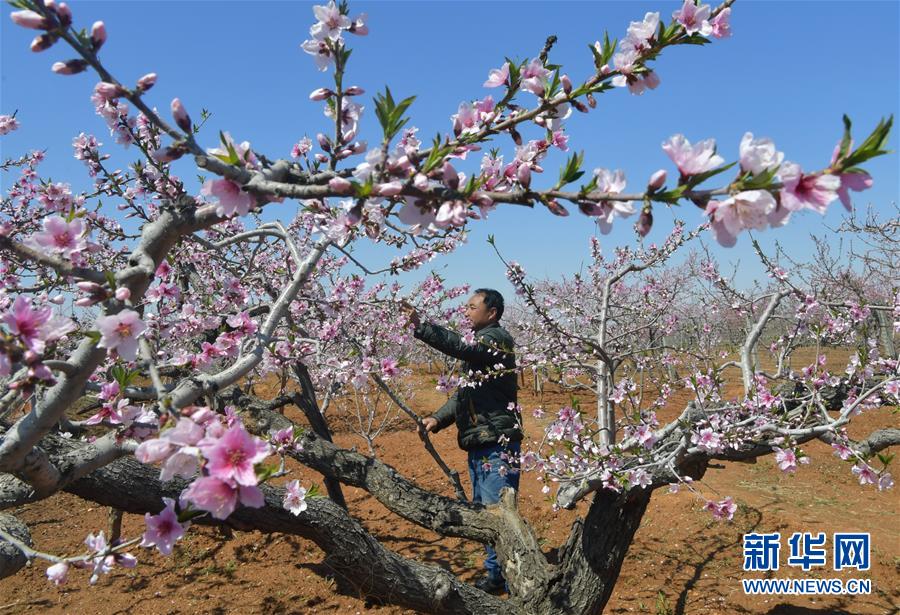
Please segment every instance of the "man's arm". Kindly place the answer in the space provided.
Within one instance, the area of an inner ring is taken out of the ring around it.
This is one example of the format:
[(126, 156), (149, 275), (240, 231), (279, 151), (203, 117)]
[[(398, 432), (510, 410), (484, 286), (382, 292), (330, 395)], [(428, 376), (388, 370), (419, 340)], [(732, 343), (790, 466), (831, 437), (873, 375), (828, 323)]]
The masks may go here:
[(460, 402), (458, 389), (439, 409), (428, 418), (436, 420), (436, 425), (430, 429), (427, 430), (434, 434), (447, 427), (455, 422), (456, 413)]
[(501, 360), (503, 355), (503, 350), (489, 346), (494, 340), (485, 335), (487, 344), (480, 340), (473, 345), (466, 344), (458, 334), (438, 325), (430, 323), (421, 323), (415, 328), (414, 336), (429, 345), (447, 355), (470, 363), (493, 364)]

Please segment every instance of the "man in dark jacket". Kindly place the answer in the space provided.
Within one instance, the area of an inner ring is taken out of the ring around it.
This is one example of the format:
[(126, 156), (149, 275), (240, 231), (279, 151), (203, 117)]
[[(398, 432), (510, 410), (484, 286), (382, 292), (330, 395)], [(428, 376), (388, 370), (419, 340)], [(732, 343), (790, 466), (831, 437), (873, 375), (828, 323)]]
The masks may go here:
[[(466, 386), (459, 387), (445, 404), (431, 416), (422, 420), (426, 431), (435, 433), (455, 422), (459, 447), (468, 452), (468, 469), (473, 488), (473, 501), (489, 505), (498, 502), (501, 489), (507, 486), (517, 490), (519, 481), (518, 458), (522, 438), (521, 419), (517, 404), (517, 383), (513, 337), (498, 324), (504, 309), (503, 295), (493, 289), (477, 289), (468, 300), (465, 308), (467, 317), (474, 331), (474, 343), (468, 344), (460, 335), (432, 323), (421, 323), (415, 311), (410, 311), (410, 320), (415, 326), (415, 337), (447, 355), (463, 361), (460, 373), (467, 381)], [(486, 574), (475, 586), (492, 593), (500, 593), (506, 585), (494, 550), (487, 545)]]

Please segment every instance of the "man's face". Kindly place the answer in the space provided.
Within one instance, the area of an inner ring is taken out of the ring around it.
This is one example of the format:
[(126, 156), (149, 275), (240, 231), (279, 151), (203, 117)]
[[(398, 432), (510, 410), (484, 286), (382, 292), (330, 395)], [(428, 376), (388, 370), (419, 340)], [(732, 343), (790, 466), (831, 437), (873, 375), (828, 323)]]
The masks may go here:
[(484, 296), (481, 294), (473, 294), (467, 301), (465, 308), (465, 314), (473, 329), (478, 330), (496, 321), (496, 308), (488, 308), (484, 303)]

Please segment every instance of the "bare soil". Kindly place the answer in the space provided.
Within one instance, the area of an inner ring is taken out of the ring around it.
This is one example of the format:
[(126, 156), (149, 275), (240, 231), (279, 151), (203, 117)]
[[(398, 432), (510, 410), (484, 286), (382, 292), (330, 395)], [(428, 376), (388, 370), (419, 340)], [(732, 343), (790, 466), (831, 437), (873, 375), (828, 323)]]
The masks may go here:
[[(847, 464), (832, 455), (830, 447), (817, 442), (804, 447), (813, 460), (794, 475), (782, 474), (769, 456), (754, 464), (721, 464), (708, 472), (701, 486), (707, 495), (732, 496), (740, 505), (732, 522), (715, 522), (691, 493), (656, 491), (631, 548), (606, 613), (766, 614), (879, 614), (900, 612), (900, 537), (898, 489), (882, 492), (858, 485)], [(168, 559), (149, 549), (133, 549), (141, 563), (133, 570), (118, 568), (91, 587), (84, 571), (73, 571), (68, 584), (58, 588), (47, 582), (41, 561), (0, 583), (0, 613), (179, 614), (208, 613), (409, 613), (405, 609), (368, 603), (353, 592), (353, 579), (322, 563), (324, 554), (311, 542), (288, 535), (234, 532), (231, 537), (214, 528), (193, 527)], [(466, 581), (479, 577), (483, 550), (480, 544), (441, 537), (394, 516), (362, 490), (344, 488), (351, 512), (384, 544), (404, 556), (445, 567)], [(65, 493), (11, 512), (29, 525), (38, 549), (63, 554), (80, 552), (84, 536), (107, 526), (107, 510)], [(806, 572), (786, 565), (788, 536), (795, 531), (824, 532), (830, 537), (833, 532), (869, 532), (871, 536), (871, 571), (835, 572), (828, 566)], [(424, 487), (452, 496), (452, 490), (423, 447), (407, 421), (377, 439), (378, 456)], [(740, 578), (871, 578), (873, 587), (871, 595), (847, 597), (748, 596), (743, 593)], [(585, 513), (585, 501), (576, 510), (554, 512), (533, 476), (524, 475), (519, 496), (521, 512), (542, 539), (548, 554), (564, 541), (574, 518)], [(774, 573), (745, 573), (742, 569), (742, 534), (776, 531), (782, 535), (781, 569)], [(531, 419), (531, 410), (541, 403), (549, 412), (569, 402), (569, 395), (551, 391), (539, 396), (524, 386), (519, 397), (526, 414), (527, 439), (538, 439), (544, 422)], [(851, 435), (859, 438), (878, 428), (898, 425), (896, 410), (884, 407), (855, 418)], [(464, 474), (466, 456), (457, 447), (453, 428), (434, 436), (435, 446), (447, 462)], [(429, 374), (416, 375), (416, 408), (425, 414), (437, 408), (446, 397), (434, 390)], [(347, 421), (335, 421), (337, 444), (366, 451), (365, 441), (349, 432)], [(143, 532), (143, 518), (126, 514), (122, 534), (130, 538)], [(290, 477), (321, 484), (321, 475), (297, 465)], [(688, 395), (681, 392), (669, 407), (673, 415), (684, 406)], [(593, 400), (584, 396), (581, 403), (588, 409)], [(289, 409), (288, 414), (302, 423), (301, 417)]]

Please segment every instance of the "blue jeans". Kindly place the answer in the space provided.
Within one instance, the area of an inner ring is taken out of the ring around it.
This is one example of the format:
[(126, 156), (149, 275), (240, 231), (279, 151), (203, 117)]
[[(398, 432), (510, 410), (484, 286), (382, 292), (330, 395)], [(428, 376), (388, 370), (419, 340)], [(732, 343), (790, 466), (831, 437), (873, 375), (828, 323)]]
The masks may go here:
[[(518, 460), (520, 445), (517, 441), (503, 446), (497, 444), (468, 451), (468, 470), (473, 489), (473, 502), (485, 504), (493, 504), (499, 502), (501, 488), (510, 487), (518, 491), (520, 475), (518, 469)], [(503, 579), (502, 571), (497, 561), (496, 553), (492, 547), (486, 545), (487, 558), (484, 563), (488, 576), (494, 579)], [(513, 458), (505, 460), (501, 457), (501, 453), (505, 453)]]

